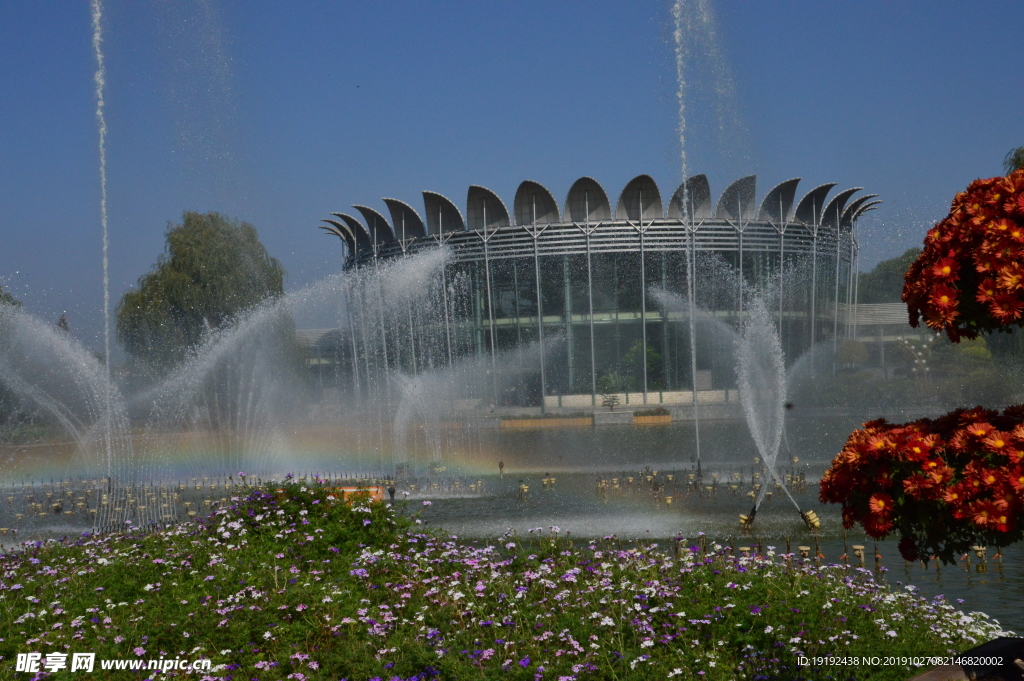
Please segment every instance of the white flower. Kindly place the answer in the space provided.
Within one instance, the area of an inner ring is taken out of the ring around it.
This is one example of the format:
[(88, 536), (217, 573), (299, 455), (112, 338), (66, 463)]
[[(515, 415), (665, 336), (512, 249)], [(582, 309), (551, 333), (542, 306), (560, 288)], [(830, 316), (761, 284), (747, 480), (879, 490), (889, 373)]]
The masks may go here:
[(765, 627), (764, 632), (767, 633), (771, 633), (774, 631), (774, 627), (770, 625), (769, 625)]
[(897, 632), (894, 630), (890, 630), (885, 633), (890, 637), (894, 637), (898, 636)]
[(266, 631), (263, 636), (263, 638), (268, 640), (273, 638), (271, 632), (267, 631)]
[(614, 626), (615, 624), (614, 620), (611, 618), (607, 616), (606, 616), (601, 620), (600, 624), (604, 626)]

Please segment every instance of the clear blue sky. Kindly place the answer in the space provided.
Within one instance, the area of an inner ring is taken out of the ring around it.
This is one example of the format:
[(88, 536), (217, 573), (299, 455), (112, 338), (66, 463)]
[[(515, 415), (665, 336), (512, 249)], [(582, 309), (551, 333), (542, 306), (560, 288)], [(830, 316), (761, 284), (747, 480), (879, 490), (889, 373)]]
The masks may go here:
[[(421, 211), (421, 189), (437, 190), (463, 205), (468, 184), (486, 185), (510, 202), (521, 179), (540, 180), (561, 199), (577, 176), (592, 175), (614, 196), (635, 174), (651, 173), (667, 197), (681, 178), (672, 25), (669, 2), (257, 2), (253, 0), (163, 0), (153, 3), (107, 0), (104, 8), (112, 297), (114, 301), (149, 269), (163, 248), (163, 231), (186, 210), (217, 210), (255, 224), (269, 251), (283, 262), (291, 290), (338, 270), (339, 247), (315, 228), (321, 218), (360, 202), (383, 209), (382, 195), (404, 199)], [(714, 1), (718, 41), (698, 40), (698, 48), (718, 50), (719, 61), (693, 56), (687, 146), (689, 172), (707, 172), (715, 194), (743, 173), (757, 172), (759, 195), (781, 180), (802, 176), (801, 192), (828, 180), (878, 193), (887, 202), (862, 224), (865, 266), (919, 243), (926, 225), (943, 216), (953, 194), (973, 179), (998, 174), (1006, 151), (1024, 144), (1024, 75), (1019, 48), (1024, 6), (1021, 2), (750, 2)], [(101, 278), (98, 156), (89, 4), (77, 2), (0, 2), (0, 283), (41, 317), (54, 320), (66, 310), (74, 333), (94, 347), (101, 347)], [(712, 98), (713, 85), (732, 82), (734, 92)]]

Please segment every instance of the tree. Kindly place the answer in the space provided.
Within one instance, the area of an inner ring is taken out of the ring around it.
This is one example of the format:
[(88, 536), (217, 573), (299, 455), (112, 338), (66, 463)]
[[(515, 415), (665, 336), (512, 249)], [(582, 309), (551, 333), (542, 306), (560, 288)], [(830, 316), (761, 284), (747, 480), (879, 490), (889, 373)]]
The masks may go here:
[[(14, 308), (20, 307), (21, 303), (0, 288), (0, 361), (4, 360), (3, 355), (11, 351), (10, 329), (8, 325), (10, 319), (8, 316)], [(16, 415), (19, 400), (14, 393), (0, 381), (0, 430), (5, 429), (5, 425)]]
[(1024, 168), (1024, 147), (1018, 147), (1009, 151), (1004, 159), (1004, 169), (1007, 175), (1008, 175), (1017, 170)]
[(12, 296), (1, 288), (0, 289), (0, 304), (5, 305), (16, 306), (14, 307), (20, 306), (20, 302), (18, 301)]
[(898, 257), (879, 262), (871, 271), (860, 275), (858, 285), (858, 302), (866, 304), (881, 303), (898, 303), (904, 286), (906, 271), (921, 252), (921, 248), (911, 248)]
[[(630, 388), (643, 389), (644, 362), (643, 343), (638, 339), (622, 357), (622, 365), (628, 370), (627, 381)], [(663, 367), (662, 356), (654, 348), (652, 343), (647, 345), (647, 386), (649, 390), (657, 390), (663, 388)]]
[(283, 269), (278, 260), (269, 256), (252, 224), (231, 220), (215, 212), (204, 214), (186, 211), (180, 225), (168, 224), (165, 253), (161, 254), (152, 270), (138, 280), (138, 288), (126, 292), (118, 305), (116, 325), (118, 338), (130, 355), (149, 364), (166, 367), (178, 362), (210, 332), (222, 328), (266, 299), (283, 295)]

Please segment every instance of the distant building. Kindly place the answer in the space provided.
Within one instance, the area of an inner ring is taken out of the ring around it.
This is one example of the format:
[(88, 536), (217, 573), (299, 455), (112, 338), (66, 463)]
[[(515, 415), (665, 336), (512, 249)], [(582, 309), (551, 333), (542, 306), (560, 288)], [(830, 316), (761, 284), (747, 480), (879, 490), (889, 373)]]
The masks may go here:
[(749, 286), (768, 292), (785, 354), (791, 361), (816, 343), (854, 335), (855, 316), (846, 312), (856, 301), (857, 219), (880, 203), (873, 194), (854, 197), (859, 187), (828, 196), (835, 183), (817, 186), (796, 201), (797, 178), (779, 184), (756, 202), (756, 178), (750, 175), (730, 184), (714, 203), (707, 178), (697, 174), (678, 187), (665, 205), (657, 183), (645, 174), (628, 182), (613, 207), (601, 184), (586, 176), (574, 182), (561, 209), (548, 189), (530, 180), (519, 185), (510, 212), (499, 196), (484, 187), (470, 186), (464, 213), (449, 198), (423, 191), (424, 217), (403, 201), (384, 199), (390, 218), (367, 206), (354, 206), (363, 219), (336, 212), (324, 228), (345, 241), (345, 270), (371, 273), (394, 260), (445, 245), (452, 253), (425, 303), (390, 322), (358, 305), (371, 305), (380, 292), (353, 294), (347, 328), (322, 332), (312, 341), (319, 373), (331, 372), (341, 384), (361, 385), (385, 364), (411, 374), (473, 357), (495, 374), (492, 388), (467, 396), (491, 405), (600, 406), (602, 393), (621, 392), (632, 403), (663, 404), (690, 402), (694, 387), (713, 401), (736, 387), (729, 345), (710, 331), (711, 321), (697, 324), (695, 357), (691, 357), (688, 307), (692, 277), (694, 302), (710, 318), (737, 328), (749, 308)]

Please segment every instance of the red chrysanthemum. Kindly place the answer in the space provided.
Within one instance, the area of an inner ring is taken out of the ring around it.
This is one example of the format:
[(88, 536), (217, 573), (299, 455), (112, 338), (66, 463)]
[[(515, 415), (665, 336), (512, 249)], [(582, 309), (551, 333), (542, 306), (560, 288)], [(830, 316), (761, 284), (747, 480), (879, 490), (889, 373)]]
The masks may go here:
[(876, 539), (884, 538), (893, 528), (893, 522), (887, 518), (873, 514), (870, 514), (863, 519), (862, 523), (867, 534)]
[(887, 494), (875, 494), (870, 497), (868, 505), (871, 513), (884, 517), (889, 517), (893, 506), (893, 500), (891, 496)]
[(882, 420), (870, 422), (850, 435), (843, 450), (822, 478), (821, 501), (842, 504), (843, 526), (849, 529), (859, 523), (870, 537), (883, 538), (898, 528), (901, 535), (901, 552), (905, 556), (941, 556), (947, 561), (975, 544), (1003, 546), (1024, 537), (1024, 453), (1024, 404), (998, 412), (980, 407), (956, 410), (935, 420), (923, 419), (913, 424), (889, 424)]
[(903, 299), (907, 304), (911, 324), (916, 326), (923, 320), (929, 327), (945, 331), (952, 340), (977, 337), (979, 332), (990, 331), (1009, 325), (1024, 325), (1024, 168), (1008, 176), (977, 180), (954, 198), (948, 216), (927, 232), (922, 252), (906, 273)]
[(956, 281), (959, 277), (959, 264), (954, 257), (947, 257), (938, 261), (931, 269), (931, 275), (937, 278), (948, 281)]

